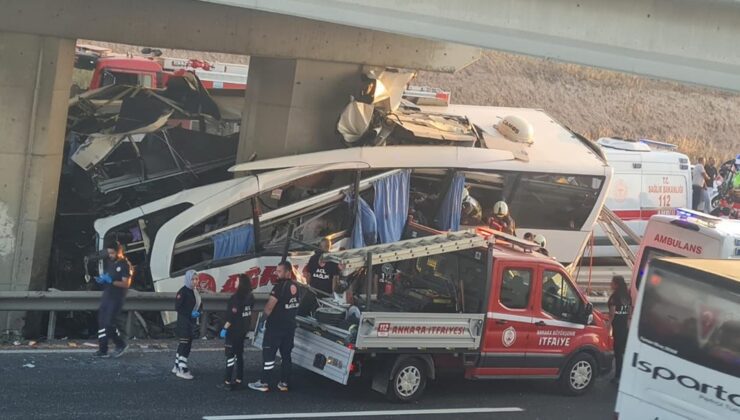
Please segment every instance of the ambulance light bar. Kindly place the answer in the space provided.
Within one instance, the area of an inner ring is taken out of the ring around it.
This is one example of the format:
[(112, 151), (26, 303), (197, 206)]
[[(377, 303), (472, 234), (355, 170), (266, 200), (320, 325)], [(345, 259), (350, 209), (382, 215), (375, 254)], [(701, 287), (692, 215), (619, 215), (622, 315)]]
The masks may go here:
[(681, 220), (690, 221), (697, 223), (709, 228), (715, 228), (718, 222), (720, 222), (722, 219), (700, 212), (682, 208), (676, 209), (676, 213)]

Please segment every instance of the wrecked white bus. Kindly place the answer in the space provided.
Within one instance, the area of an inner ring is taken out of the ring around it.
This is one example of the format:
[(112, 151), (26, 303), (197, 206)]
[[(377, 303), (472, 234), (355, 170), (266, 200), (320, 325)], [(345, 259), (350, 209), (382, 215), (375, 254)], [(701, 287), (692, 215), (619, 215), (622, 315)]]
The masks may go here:
[[(484, 224), (495, 202), (505, 199), (516, 222), (519, 237), (527, 231), (546, 235), (550, 254), (562, 262), (574, 261), (591, 231), (605, 200), (612, 172), (598, 148), (561, 125), (541, 110), (487, 107), (470, 107), (461, 111), (468, 116), (473, 131), (486, 130), (485, 141), (431, 143), (342, 149), (256, 161), (235, 166), (231, 171), (250, 174), (240, 178), (188, 190), (95, 222), (99, 250), (107, 239), (118, 238), (126, 247), (128, 256), (136, 267), (135, 283), (138, 287), (160, 291), (177, 291), (187, 269), (198, 269), (201, 287), (217, 292), (232, 290), (237, 274), (246, 273), (254, 279), (256, 288), (265, 290), (273, 278), (273, 269), (285, 253), (299, 269), (307, 262), (320, 238), (331, 237), (335, 249), (357, 246), (358, 229), (365, 226), (365, 244), (398, 240), (408, 219), (443, 231)], [(373, 219), (378, 234), (369, 236), (362, 218)], [(361, 201), (355, 207), (353, 191), (359, 186)], [(423, 126), (434, 118), (416, 122)], [(467, 208), (461, 211), (464, 195)]]

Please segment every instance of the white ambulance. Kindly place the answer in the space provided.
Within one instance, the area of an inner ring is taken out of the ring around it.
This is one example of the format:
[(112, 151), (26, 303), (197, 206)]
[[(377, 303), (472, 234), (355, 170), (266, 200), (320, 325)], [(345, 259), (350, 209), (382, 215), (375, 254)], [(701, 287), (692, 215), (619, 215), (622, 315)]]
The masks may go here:
[[(689, 159), (686, 155), (676, 152), (674, 146), (666, 143), (644, 140), (637, 141), (618, 138), (601, 138), (597, 142), (601, 147), (610, 165), (614, 170), (613, 180), (607, 197), (606, 206), (628, 225), (638, 235), (643, 235), (648, 221), (654, 214), (675, 214), (677, 208), (691, 208), (691, 177)], [(597, 227), (595, 233), (593, 257), (618, 257), (618, 253), (604, 233)], [(626, 235), (625, 240), (636, 251), (639, 245)]]
[(633, 271), (630, 287), (631, 295), (634, 301), (649, 263), (653, 259), (657, 257), (679, 257), (705, 259), (737, 259), (740, 264), (740, 220), (723, 219), (686, 209), (678, 209), (676, 215), (656, 215), (651, 218), (645, 230), (640, 248), (636, 258), (639, 263)]
[(720, 420), (740, 418), (740, 260), (723, 260), (676, 258), (660, 258), (653, 261), (648, 269), (644, 286), (640, 291), (628, 336), (614, 418), (618, 420), (646, 419), (675, 420), (693, 419)]

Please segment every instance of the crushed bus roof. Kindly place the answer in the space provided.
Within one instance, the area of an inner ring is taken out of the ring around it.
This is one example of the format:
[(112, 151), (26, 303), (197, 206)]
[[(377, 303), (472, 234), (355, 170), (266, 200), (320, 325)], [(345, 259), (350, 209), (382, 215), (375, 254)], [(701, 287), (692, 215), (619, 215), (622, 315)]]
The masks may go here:
[[(424, 109), (446, 115), (464, 115), (484, 133), (484, 147), (415, 144), (411, 145), (371, 146), (346, 148), (260, 160), (235, 165), (229, 170), (233, 172), (269, 170), (308, 165), (320, 165), (347, 161), (363, 162), (371, 168), (427, 168), (431, 167), (470, 168), (489, 168), (493, 165), (500, 170), (531, 170), (536, 167), (538, 172), (596, 175), (603, 176), (607, 170), (607, 164), (600, 154), (598, 147), (581, 138), (541, 110), (537, 109), (452, 105), (448, 107), (430, 107)], [(533, 132), (533, 142), (525, 145), (508, 141), (495, 127), (502, 119), (513, 116), (522, 118), (531, 125)], [(526, 153), (528, 161), (516, 158), (518, 149), (523, 149)]]

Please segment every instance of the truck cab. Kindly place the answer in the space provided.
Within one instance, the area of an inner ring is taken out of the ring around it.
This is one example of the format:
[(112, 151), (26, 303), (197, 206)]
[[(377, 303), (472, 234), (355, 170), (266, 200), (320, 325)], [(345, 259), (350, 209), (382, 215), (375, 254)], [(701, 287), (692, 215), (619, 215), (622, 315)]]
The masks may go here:
[(86, 44), (77, 44), (74, 63), (75, 73), (74, 80), (84, 90), (92, 90), (114, 84), (135, 86), (153, 89), (165, 87), (167, 75), (158, 61), (148, 57), (140, 57), (113, 53), (109, 48)]
[[(486, 228), (449, 233), (443, 233), (410, 223), (408, 239), (399, 242), (324, 254), (324, 259), (339, 264), (352, 296), (347, 302), (325, 298), (318, 309), (298, 315), (293, 363), (343, 384), (358, 375), (372, 375), (372, 388), (393, 400), (410, 401), (420, 398), (428, 381), (433, 380), (439, 370), (454, 370), (469, 380), (521, 378), (557, 380), (568, 395), (584, 394), (598, 375), (610, 371), (613, 357), (611, 338), (603, 317), (578, 290), (561, 264), (538, 252), (535, 244)], [(254, 344), (261, 348), (262, 331), (258, 328)]]
[(164, 88), (166, 77), (160, 64), (147, 58), (139, 57), (106, 57), (98, 59), (90, 82), (89, 89), (96, 89), (107, 85), (120, 84), (134, 86), (141, 86), (147, 88)]

